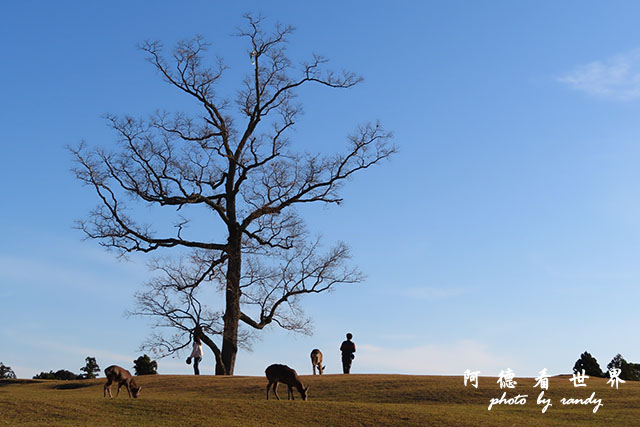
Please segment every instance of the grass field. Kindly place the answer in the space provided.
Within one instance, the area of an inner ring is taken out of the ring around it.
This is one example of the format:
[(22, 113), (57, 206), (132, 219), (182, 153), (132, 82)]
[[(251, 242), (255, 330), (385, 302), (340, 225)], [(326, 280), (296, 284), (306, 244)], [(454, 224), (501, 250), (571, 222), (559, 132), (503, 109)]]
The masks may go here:
[[(491, 411), (487, 409), (492, 398), (498, 398), (503, 394), (493, 378), (481, 377), (478, 389), (464, 386), (462, 376), (344, 375), (302, 376), (303, 383), (310, 385), (309, 401), (266, 400), (266, 377), (169, 376), (157, 375), (136, 378), (142, 389), (140, 399), (129, 399), (124, 388), (117, 399), (103, 399), (104, 379), (76, 381), (26, 380), (0, 380), (0, 425), (152, 425), (157, 426), (180, 425), (233, 425), (244, 426), (295, 425), (369, 426), (390, 425), (485, 426), (640, 426), (640, 383), (626, 382), (617, 390), (607, 385), (605, 379), (590, 378), (586, 388), (575, 388), (567, 376), (552, 377), (545, 397), (551, 398), (552, 405), (544, 415), (536, 402), (539, 392), (533, 379), (518, 379), (517, 389), (509, 390), (507, 396), (528, 395), (525, 405), (494, 405)], [(560, 398), (587, 398), (593, 393), (603, 404), (594, 415), (594, 405), (561, 405)], [(280, 384), (279, 397), (286, 399), (286, 387)]]

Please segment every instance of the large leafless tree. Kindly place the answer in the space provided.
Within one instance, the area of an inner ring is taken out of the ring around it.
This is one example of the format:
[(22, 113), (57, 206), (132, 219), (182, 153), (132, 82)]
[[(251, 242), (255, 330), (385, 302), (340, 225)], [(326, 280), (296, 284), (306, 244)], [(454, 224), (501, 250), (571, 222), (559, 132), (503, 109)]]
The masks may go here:
[[(303, 295), (328, 291), (337, 284), (362, 281), (362, 274), (347, 265), (349, 254), (346, 244), (340, 242), (326, 252), (308, 234), (295, 206), (314, 203), (339, 204), (341, 185), (354, 174), (380, 162), (396, 152), (389, 135), (379, 124), (362, 124), (348, 137), (345, 153), (326, 155), (297, 151), (288, 136), (302, 110), (295, 96), (301, 86), (315, 84), (331, 88), (351, 88), (363, 80), (351, 72), (336, 73), (326, 69), (327, 60), (317, 55), (296, 67), (286, 54), (287, 39), (294, 29), (278, 25), (270, 32), (263, 30), (263, 19), (247, 16), (247, 24), (239, 35), (248, 41), (247, 64), (250, 68), (233, 102), (219, 95), (226, 68), (221, 59), (211, 66), (206, 63), (208, 45), (201, 37), (179, 42), (168, 60), (159, 42), (146, 42), (140, 47), (165, 81), (192, 99), (202, 109), (199, 115), (157, 112), (147, 119), (107, 116), (108, 122), (118, 136), (118, 146), (115, 150), (89, 149), (83, 144), (73, 149), (76, 177), (96, 190), (100, 203), (85, 220), (78, 221), (79, 227), (88, 237), (122, 253), (150, 252), (165, 248), (183, 248), (180, 259), (155, 259), (153, 267), (161, 274), (147, 284), (147, 291), (137, 294), (136, 314), (155, 316), (159, 325), (174, 328), (178, 333), (167, 339), (162, 333), (151, 338), (150, 344), (159, 346), (167, 355), (188, 345), (189, 335), (198, 333), (216, 356), (216, 374), (232, 374), (243, 335), (272, 324), (300, 332), (309, 328), (298, 302)], [(130, 208), (131, 202), (165, 207), (175, 214), (175, 226), (159, 230), (137, 219), (142, 212)], [(224, 306), (216, 312), (204, 302), (203, 284), (215, 283), (224, 297)], [(209, 218), (205, 228), (190, 228), (191, 216), (201, 219), (205, 213)]]

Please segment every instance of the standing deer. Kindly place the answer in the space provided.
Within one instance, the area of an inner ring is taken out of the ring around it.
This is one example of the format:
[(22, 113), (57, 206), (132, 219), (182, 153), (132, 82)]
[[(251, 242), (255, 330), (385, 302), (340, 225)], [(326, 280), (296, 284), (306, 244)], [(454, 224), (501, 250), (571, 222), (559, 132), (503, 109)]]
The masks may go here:
[(302, 400), (307, 400), (307, 392), (310, 387), (304, 387), (295, 370), (285, 365), (279, 364), (272, 364), (264, 371), (269, 382), (267, 386), (267, 400), (269, 400), (269, 389), (273, 384), (273, 392), (277, 399), (280, 400), (277, 391), (277, 386), (279, 382), (288, 385), (288, 399), (294, 400), (293, 387), (296, 387), (302, 398)]
[(109, 398), (113, 398), (111, 391), (111, 386), (114, 382), (118, 382), (118, 387), (116, 397), (117, 398), (119, 394), (120, 388), (124, 385), (128, 392), (130, 399), (133, 393), (133, 398), (137, 398), (140, 392), (141, 388), (136, 385), (134, 378), (129, 371), (119, 366), (113, 365), (105, 369), (105, 374), (108, 380), (104, 387), (104, 396), (105, 398), (108, 390)]
[(313, 369), (313, 375), (316, 375), (316, 366), (318, 369), (319, 375), (322, 375), (324, 370), (327, 367), (322, 365), (323, 361), (323, 356), (322, 352), (318, 349), (313, 349), (310, 355)]

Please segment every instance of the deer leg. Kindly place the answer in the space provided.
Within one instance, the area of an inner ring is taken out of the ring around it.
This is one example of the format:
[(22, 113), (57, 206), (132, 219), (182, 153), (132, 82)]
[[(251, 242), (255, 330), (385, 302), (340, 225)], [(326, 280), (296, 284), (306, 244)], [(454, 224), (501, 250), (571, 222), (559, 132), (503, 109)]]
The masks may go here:
[(269, 400), (269, 391), (271, 387), (271, 383), (269, 382), (266, 389), (267, 393), (267, 400)]
[(121, 388), (123, 384), (121, 383), (119, 383), (118, 386), (116, 397), (116, 399), (119, 395), (120, 389)]
[(104, 397), (106, 398), (107, 391), (108, 391), (109, 397), (112, 398), (113, 398), (111, 391), (111, 387), (112, 383), (113, 382), (109, 381), (105, 384), (104, 389)]
[(314, 364), (312, 364), (313, 368), (313, 375), (316, 375), (316, 365)]
[(132, 398), (129, 384), (125, 383), (124, 385), (128, 393), (128, 395), (130, 399)]
[(273, 386), (273, 390), (274, 394), (275, 395), (277, 400), (280, 400), (279, 395), (278, 397), (277, 390), (278, 382), (276, 381)]
[(295, 400), (293, 392), (292, 386), (288, 385), (288, 400)]

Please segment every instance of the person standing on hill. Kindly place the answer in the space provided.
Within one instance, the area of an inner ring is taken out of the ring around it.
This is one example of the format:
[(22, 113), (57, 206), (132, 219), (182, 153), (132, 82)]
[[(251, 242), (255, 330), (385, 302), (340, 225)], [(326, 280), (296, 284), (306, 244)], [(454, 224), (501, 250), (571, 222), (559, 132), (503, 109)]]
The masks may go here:
[(343, 374), (349, 374), (351, 368), (352, 362), (355, 357), (354, 354), (356, 351), (356, 345), (352, 340), (353, 336), (351, 333), (347, 333), (346, 336), (347, 340), (344, 341), (341, 345), (340, 350), (342, 354)]
[(201, 340), (198, 334), (196, 333), (193, 338), (193, 347), (192, 351), (190, 355), (187, 359), (187, 364), (190, 364), (193, 358), (193, 363), (194, 375), (200, 375), (199, 368), (199, 364), (202, 359), (203, 353)]

